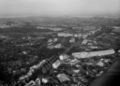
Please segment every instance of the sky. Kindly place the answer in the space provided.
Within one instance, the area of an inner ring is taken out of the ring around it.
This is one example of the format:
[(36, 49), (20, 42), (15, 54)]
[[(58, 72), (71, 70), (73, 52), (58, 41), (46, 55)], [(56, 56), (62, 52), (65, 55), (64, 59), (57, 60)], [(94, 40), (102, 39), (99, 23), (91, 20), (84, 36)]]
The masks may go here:
[(115, 15), (119, 16), (120, 12), (120, 0), (0, 0), (0, 17), (11, 16), (117, 16)]

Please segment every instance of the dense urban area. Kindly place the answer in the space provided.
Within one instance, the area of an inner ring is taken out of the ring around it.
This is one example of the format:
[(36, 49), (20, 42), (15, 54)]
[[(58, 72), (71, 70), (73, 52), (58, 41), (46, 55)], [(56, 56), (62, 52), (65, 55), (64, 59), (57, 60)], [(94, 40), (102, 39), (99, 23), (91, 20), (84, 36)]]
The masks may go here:
[(1, 18), (0, 21), (0, 86), (89, 86), (91, 82), (101, 75), (107, 71), (116, 60), (119, 56), (120, 42), (120, 18), (110, 18), (98, 17), (84, 18), (72, 17), (74, 18), (66, 17), (53, 17), (55, 18), (47, 17), (19, 17), (17, 18)]

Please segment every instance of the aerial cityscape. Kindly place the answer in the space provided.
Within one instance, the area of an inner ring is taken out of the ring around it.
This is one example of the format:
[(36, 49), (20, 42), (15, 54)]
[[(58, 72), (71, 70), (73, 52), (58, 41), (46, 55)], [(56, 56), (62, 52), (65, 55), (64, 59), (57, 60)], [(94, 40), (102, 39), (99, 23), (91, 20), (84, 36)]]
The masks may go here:
[[(0, 18), (0, 73), (0, 86), (92, 86), (91, 83), (96, 79), (111, 70), (111, 68), (118, 59), (120, 59), (120, 17), (115, 15), (116, 16), (110, 15), (106, 16), (104, 12), (100, 16), (96, 13), (92, 16), (86, 16), (82, 17), (78, 16), (73, 16), (69, 10), (68, 14), (71, 16), (64, 16), (64, 12), (62, 16), (56, 14), (48, 14), (49, 10), (45, 12), (45, 17), (44, 14), (40, 14), (40, 16), (32, 15), (27, 16), (23, 13), (27, 10), (19, 11), (25, 16), (18, 15), (17, 10), (12, 11), (17, 13), (10, 14), (9, 7), (7, 11), (9, 16), (6, 15), (2, 16), (7, 12), (0, 9)], [(4, 4), (5, 8), (8, 4), (17, 2), (18, 1), (8, 2), (10, 1), (5, 0), (7, 3), (7, 5)], [(54, 9), (56, 13), (61, 13), (64, 11), (59, 10), (57, 11)], [(28, 3), (29, 0), (24, 1), (22, 0), (21, 3)], [(30, 0), (31, 5), (36, 3), (32, 0)], [(53, 0), (50, 1), (54, 1), (54, 6), (56, 2), (60, 0), (55, 1)], [(72, 4), (73, 0), (70, 0), (70, 3)], [(88, 6), (88, 12), (91, 6)], [(65, 6), (68, 0), (65, 1)], [(95, 10), (90, 10), (94, 13)], [(37, 5), (38, 1), (35, 0)], [(111, 12), (111, 10), (107, 9), (104, 11), (109, 10)], [(76, 0), (76, 2), (77, 7), (78, 5)], [(0, 2), (5, 2), (1, 0)], [(19, 4), (21, 2), (18, 0)], [(57, 6), (59, 4), (56, 4), (56, 8)], [(26, 6), (23, 5), (25, 9)], [(76, 13), (77, 11), (72, 11)], [(51, 15), (47, 17), (46, 15)], [(105, 0), (106, 2), (109, 0)], [(63, 8), (65, 7), (63, 4)], [(54, 17), (52, 16), (57, 15)], [(17, 9), (17, 5), (14, 6), (16, 6)], [(32, 7), (35, 8), (35, 6)], [(68, 10), (68, 8), (65, 9)], [(114, 0), (117, 1), (119, 0)], [(96, 3), (97, 4), (100, 2)], [(39, 8), (42, 9), (44, 8)], [(28, 12), (29, 13), (30, 9)]]

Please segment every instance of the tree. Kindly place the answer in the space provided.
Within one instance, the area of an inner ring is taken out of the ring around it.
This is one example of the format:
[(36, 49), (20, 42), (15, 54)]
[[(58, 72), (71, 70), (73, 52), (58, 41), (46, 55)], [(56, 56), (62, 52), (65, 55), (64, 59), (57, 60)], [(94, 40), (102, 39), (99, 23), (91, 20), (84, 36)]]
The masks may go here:
[(120, 49), (120, 39), (118, 37), (115, 41), (115, 45), (114, 49), (116, 54), (118, 54), (118, 53)]

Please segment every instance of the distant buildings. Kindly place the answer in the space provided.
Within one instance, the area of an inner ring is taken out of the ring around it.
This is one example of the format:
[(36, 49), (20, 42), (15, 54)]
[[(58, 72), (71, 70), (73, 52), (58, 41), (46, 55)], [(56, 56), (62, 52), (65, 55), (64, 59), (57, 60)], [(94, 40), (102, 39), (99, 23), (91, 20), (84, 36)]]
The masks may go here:
[(50, 49), (52, 49), (57, 48), (55, 49), (59, 48), (62, 48), (62, 44), (60, 43), (56, 44), (48, 45), (49, 50)]
[(60, 61), (61, 60), (64, 60), (69, 58), (69, 55), (65, 54), (63, 54), (59, 56)]
[(120, 33), (120, 27), (114, 26), (113, 28), (113, 32), (115, 32)]
[(37, 26), (36, 29), (47, 29), (53, 31), (62, 31), (64, 29), (62, 28), (57, 27), (45, 26)]
[(14, 27), (21, 27), (23, 25), (21, 24), (9, 24), (11, 25), (5, 24), (0, 24), (0, 28), (3, 29)]
[(2, 39), (9, 38), (8, 36), (0, 35), (1, 40)]
[(74, 35), (70, 33), (66, 33), (62, 32), (60, 33), (58, 33), (58, 37), (72, 37)]
[(61, 32), (56, 35), (59, 37), (77, 37), (75, 38), (80, 37), (85, 36), (80, 33), (69, 33), (65, 32)]
[(1, 29), (9, 28), (11, 26), (9, 25), (3, 24), (1, 25), (0, 26)]
[(47, 28), (53, 31), (60, 31), (64, 28), (60, 28), (54, 27), (56, 28)]
[(64, 73), (62, 74), (58, 74), (57, 77), (61, 82), (68, 81), (70, 81), (69, 77), (65, 74)]
[(95, 51), (91, 52), (93, 51), (89, 52), (78, 52), (72, 53), (72, 56), (79, 59), (82, 58), (87, 58), (97, 56), (102, 56), (114, 54), (116, 52), (112, 49), (109, 49), (109, 50)]
[(59, 60), (58, 60), (52, 64), (52, 66), (55, 70), (56, 69), (61, 65), (61, 61)]
[(76, 41), (75, 38), (71, 38), (69, 41), (70, 43), (74, 43)]

